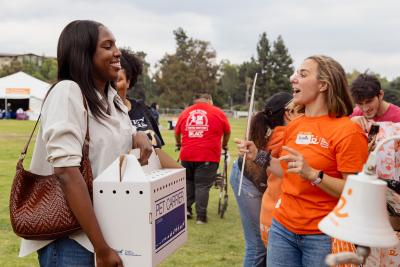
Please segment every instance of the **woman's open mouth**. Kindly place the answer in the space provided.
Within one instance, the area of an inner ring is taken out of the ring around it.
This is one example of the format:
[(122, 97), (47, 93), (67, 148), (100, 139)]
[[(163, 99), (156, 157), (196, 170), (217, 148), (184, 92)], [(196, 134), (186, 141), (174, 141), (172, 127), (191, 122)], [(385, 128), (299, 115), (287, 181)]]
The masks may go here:
[(111, 62), (111, 64), (110, 65), (115, 68), (119, 70), (120, 68), (121, 70), (121, 66), (120, 61), (114, 61), (116, 62)]
[(296, 94), (300, 92), (300, 90), (298, 89), (293, 88), (295, 89), (292, 90), (293, 94)]

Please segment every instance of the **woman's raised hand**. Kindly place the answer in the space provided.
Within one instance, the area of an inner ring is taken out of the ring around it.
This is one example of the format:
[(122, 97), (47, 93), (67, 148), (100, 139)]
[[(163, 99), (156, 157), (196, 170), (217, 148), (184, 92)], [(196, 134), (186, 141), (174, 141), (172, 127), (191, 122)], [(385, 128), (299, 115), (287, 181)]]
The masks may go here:
[(283, 145), (282, 149), (288, 152), (289, 154), (280, 157), (279, 160), (283, 160), (283, 161), (287, 162), (288, 166), (287, 172), (289, 173), (293, 173), (298, 174), (305, 179), (312, 181), (314, 181), (316, 178), (318, 172), (309, 166), (303, 155), (294, 149)]
[(242, 156), (246, 153), (246, 159), (249, 160), (253, 160), (255, 159), (258, 152), (258, 150), (256, 146), (253, 141), (248, 141), (236, 138), (234, 140), (235, 144), (236, 143), (239, 154)]

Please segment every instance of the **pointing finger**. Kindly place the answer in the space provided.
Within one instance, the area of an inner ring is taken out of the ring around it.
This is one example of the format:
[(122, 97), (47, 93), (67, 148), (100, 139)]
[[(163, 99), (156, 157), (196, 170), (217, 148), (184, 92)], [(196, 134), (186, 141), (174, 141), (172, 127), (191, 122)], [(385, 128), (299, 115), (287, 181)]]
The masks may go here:
[(295, 160), (293, 156), (291, 155), (286, 155), (282, 156), (278, 159), (281, 161), (290, 162)]
[(300, 156), (301, 154), (299, 152), (292, 148), (287, 146), (283, 146), (282, 149), (287, 151), (291, 154), (295, 156)]

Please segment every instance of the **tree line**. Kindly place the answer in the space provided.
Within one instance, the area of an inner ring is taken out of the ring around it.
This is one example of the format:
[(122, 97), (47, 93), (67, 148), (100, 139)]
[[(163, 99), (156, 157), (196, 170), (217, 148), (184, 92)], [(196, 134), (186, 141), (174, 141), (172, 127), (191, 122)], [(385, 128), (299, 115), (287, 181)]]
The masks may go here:
[[(279, 91), (291, 91), (289, 77), (294, 72), (293, 61), (282, 37), (278, 36), (272, 43), (268, 38), (265, 31), (261, 34), (256, 45), (256, 56), (240, 64), (233, 64), (228, 60), (217, 61), (217, 54), (209, 42), (190, 37), (181, 27), (173, 31), (176, 44), (175, 53), (165, 54), (161, 60), (154, 66), (155, 73), (150, 75), (150, 65), (146, 60), (146, 53), (138, 50), (136, 54), (144, 61), (144, 70), (133, 90), (129, 90), (129, 96), (140, 99), (145, 99), (147, 103), (156, 102), (162, 107), (175, 108), (184, 108), (191, 104), (196, 93), (203, 92), (213, 95), (214, 103), (221, 108), (243, 110), (247, 109), (255, 73), (258, 73), (255, 99), (260, 109), (266, 98)], [(40, 66), (30, 62), (24, 62), (14, 61), (0, 70), (0, 78), (21, 70), (37, 78), (51, 83), (55, 82), (57, 74), (57, 63), (55, 59), (46, 58)], [(400, 106), (400, 76), (391, 81), (377, 74), (384, 90), (386, 100)], [(347, 75), (349, 82), (353, 81), (360, 72), (354, 71)]]

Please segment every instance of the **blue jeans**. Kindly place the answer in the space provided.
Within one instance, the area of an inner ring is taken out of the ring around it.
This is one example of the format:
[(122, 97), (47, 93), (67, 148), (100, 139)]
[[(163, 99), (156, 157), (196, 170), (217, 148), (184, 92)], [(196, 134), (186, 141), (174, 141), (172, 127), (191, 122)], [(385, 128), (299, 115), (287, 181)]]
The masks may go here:
[(271, 227), (269, 231), (267, 266), (270, 267), (303, 267), (301, 266), (310, 267), (316, 267), (327, 266), (325, 263), (325, 258), (331, 251), (331, 237), (324, 234), (320, 234), (300, 235), (293, 233), (280, 224), (280, 223), (273, 219)]
[(230, 179), (233, 191), (238, 204), (242, 224), (244, 232), (245, 244), (245, 255), (243, 265), (244, 267), (265, 266), (266, 249), (260, 234), (260, 214), (262, 194), (253, 183), (244, 176), (243, 179), (241, 191), (241, 195), (238, 197), (238, 191), (240, 180), (240, 171), (236, 160), (233, 164)]
[(38, 255), (39, 261), (41, 267), (94, 267), (94, 254), (87, 250), (82, 246), (74, 240), (71, 239), (67, 238), (58, 239), (54, 241), (38, 251)]

